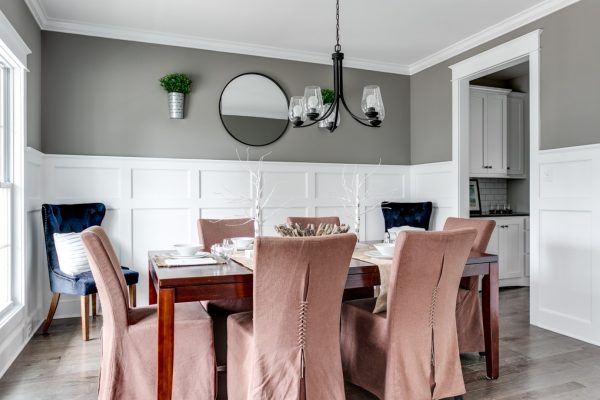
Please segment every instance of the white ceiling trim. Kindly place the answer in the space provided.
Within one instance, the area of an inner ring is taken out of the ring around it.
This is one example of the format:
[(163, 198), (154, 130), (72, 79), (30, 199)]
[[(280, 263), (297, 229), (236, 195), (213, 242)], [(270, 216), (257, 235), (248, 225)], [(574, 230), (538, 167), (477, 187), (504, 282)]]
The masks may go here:
[(464, 52), (474, 48), (528, 24), (568, 6), (580, 1), (581, 0), (547, 0), (545, 3), (541, 3), (485, 29), (414, 63), (409, 66), (409, 74), (412, 75), (447, 60)]
[[(289, 49), (232, 41), (225, 41), (188, 35), (180, 35), (164, 32), (122, 28), (113, 26), (84, 23), (60, 19), (49, 18), (40, 0), (25, 0), (38, 24), (43, 30), (149, 43), (248, 55), (329, 65), (332, 63), (330, 54)], [(407, 75), (412, 75), (451, 58), (570, 5), (581, 0), (547, 0), (528, 9), (445, 48), (410, 65), (406, 65), (349, 57), (345, 58), (344, 63), (346, 67)]]

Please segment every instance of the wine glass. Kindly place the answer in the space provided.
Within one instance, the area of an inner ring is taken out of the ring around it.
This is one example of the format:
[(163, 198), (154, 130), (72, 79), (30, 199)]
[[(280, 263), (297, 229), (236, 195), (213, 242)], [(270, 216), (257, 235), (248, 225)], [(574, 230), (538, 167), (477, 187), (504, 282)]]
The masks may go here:
[(228, 259), (235, 253), (236, 247), (235, 243), (232, 239), (228, 238), (227, 238), (223, 240), (222, 246), (223, 252), (223, 256), (227, 259)]

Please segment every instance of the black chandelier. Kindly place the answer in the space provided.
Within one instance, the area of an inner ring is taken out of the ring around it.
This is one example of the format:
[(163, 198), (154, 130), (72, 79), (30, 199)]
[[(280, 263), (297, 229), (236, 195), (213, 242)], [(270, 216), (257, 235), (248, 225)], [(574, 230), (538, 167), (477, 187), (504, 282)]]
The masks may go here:
[[(339, 108), (340, 102), (354, 120), (363, 125), (370, 127), (379, 127), (385, 116), (385, 111), (379, 86), (371, 85), (364, 87), (362, 96), (361, 107), (365, 117), (359, 117), (350, 111), (344, 98), (343, 87), (343, 69), (342, 62), (344, 55), (341, 51), (339, 32), (339, 0), (336, 0), (336, 44), (332, 53), (334, 80), (334, 92), (333, 101), (329, 106), (323, 103), (321, 88), (317, 86), (306, 86), (304, 96), (295, 96), (291, 97), (289, 109), (289, 118), (295, 128), (308, 127), (320, 122), (325, 122), (321, 126), (332, 132), (339, 126)], [(307, 119), (312, 122), (305, 124)]]

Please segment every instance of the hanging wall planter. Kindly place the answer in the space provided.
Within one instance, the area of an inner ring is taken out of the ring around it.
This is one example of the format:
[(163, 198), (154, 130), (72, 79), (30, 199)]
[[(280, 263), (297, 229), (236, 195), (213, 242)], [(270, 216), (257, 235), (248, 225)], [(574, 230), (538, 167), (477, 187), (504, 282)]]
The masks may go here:
[(160, 80), (160, 84), (168, 93), (168, 98), (169, 114), (171, 119), (184, 119), (184, 103), (185, 95), (190, 92), (192, 82), (185, 74), (179, 73), (175, 73), (164, 76)]

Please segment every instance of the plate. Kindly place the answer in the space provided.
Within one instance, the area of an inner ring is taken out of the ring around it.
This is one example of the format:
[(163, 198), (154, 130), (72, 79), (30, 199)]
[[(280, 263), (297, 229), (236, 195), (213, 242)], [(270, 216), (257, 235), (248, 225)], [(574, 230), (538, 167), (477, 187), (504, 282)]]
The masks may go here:
[(187, 255), (171, 254), (168, 256), (169, 258), (182, 259), (186, 259), (203, 258), (211, 256), (211, 254), (207, 252), (197, 252), (196, 254), (192, 255)]
[(389, 256), (383, 255), (377, 251), (375, 250), (371, 250), (373, 251), (369, 251), (365, 252), (365, 255), (372, 258), (381, 259), (387, 259), (391, 260), (393, 257), (394, 256)]

